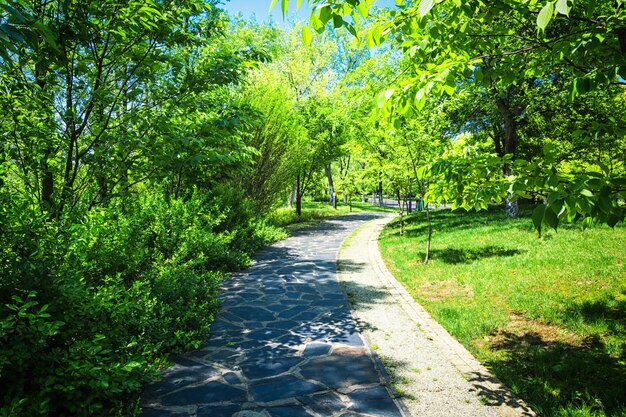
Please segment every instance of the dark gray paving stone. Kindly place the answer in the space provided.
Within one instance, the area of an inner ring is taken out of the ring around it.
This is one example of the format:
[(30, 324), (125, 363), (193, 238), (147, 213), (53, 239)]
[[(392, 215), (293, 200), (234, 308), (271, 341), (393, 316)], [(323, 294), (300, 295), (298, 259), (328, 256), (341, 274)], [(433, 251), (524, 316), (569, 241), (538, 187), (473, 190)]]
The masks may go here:
[(270, 415), (272, 417), (310, 417), (313, 415), (306, 411), (303, 407), (299, 406), (283, 406), (281, 407), (277, 407), (267, 408), (266, 410)]
[(329, 337), (327, 340), (334, 343), (339, 343), (351, 346), (358, 347), (364, 346), (364, 343), (358, 332), (356, 332), (351, 330), (347, 330), (338, 334), (335, 334)]
[(290, 306), (288, 306), (280, 304), (273, 304), (275, 305), (270, 305), (265, 308), (268, 310), (269, 310), (273, 312), (281, 312), (290, 308)]
[(335, 350), (330, 356), (320, 357), (313, 357), (308, 364), (302, 366), (301, 373), (306, 379), (318, 381), (334, 389), (347, 388), (356, 385), (360, 385), (371, 384), (380, 382), (379, 377), (374, 364), (366, 353), (365, 349), (357, 348), (341, 348)]
[(237, 361), (243, 357), (243, 353), (239, 351), (225, 350), (218, 350), (211, 353), (204, 358), (219, 363), (233, 363)]
[(304, 304), (299, 304), (301, 305), (292, 306), (287, 310), (280, 312), (278, 315), (279, 318), (288, 319), (290, 319), (295, 316), (304, 312), (308, 311), (308, 306)]
[(241, 317), (237, 316), (233, 314), (228, 310), (223, 310), (218, 313), (218, 320), (223, 321), (221, 320), (225, 320), (233, 323), (237, 323), (241, 321)]
[(278, 329), (266, 328), (268, 329), (255, 330), (250, 332), (245, 336), (250, 340), (254, 340), (262, 342), (272, 341), (277, 339), (288, 334), (288, 330), (282, 329)]
[(239, 333), (242, 329), (241, 326), (224, 321), (216, 320), (211, 326), (210, 331), (214, 333), (217, 332), (235, 332), (239, 331)]
[(280, 321), (272, 322), (267, 324), (268, 329), (269, 328), (276, 329), (288, 330), (298, 326), (299, 322), (291, 320), (282, 320)]
[(250, 390), (255, 400), (259, 402), (268, 402), (295, 397), (303, 396), (315, 392), (321, 391), (325, 388), (307, 381), (298, 379), (290, 375), (286, 376), (278, 377), (268, 381), (251, 385)]
[(278, 287), (265, 287), (263, 291), (264, 291), (265, 294), (284, 294), (285, 292), (286, 291), (282, 288)]
[(319, 313), (314, 311), (304, 311), (294, 316), (293, 317), (294, 320), (298, 320), (300, 321), (307, 322), (316, 319), (319, 315)]
[(236, 413), (241, 410), (241, 405), (210, 405), (208, 406), (200, 407), (197, 411), (197, 417), (232, 417)]
[(315, 395), (299, 398), (300, 402), (308, 406), (317, 413), (323, 415), (334, 415), (334, 414), (348, 409), (350, 405), (343, 402), (339, 396), (331, 392), (327, 392), (320, 395)]
[(280, 345), (269, 348), (262, 347), (257, 349), (246, 352), (246, 356), (251, 359), (266, 358), (273, 358), (282, 357), (293, 356), (298, 353), (298, 349), (294, 346)]
[(197, 404), (228, 401), (235, 402), (242, 402), (246, 400), (246, 394), (243, 390), (214, 381), (203, 385), (186, 389), (165, 395), (162, 399), (162, 404), (168, 406), (182, 406), (192, 404)]
[(328, 354), (331, 348), (330, 344), (316, 342), (312, 343), (308, 343), (303, 353), (304, 357), (315, 356), (320, 356)]
[(368, 401), (372, 401), (380, 399), (389, 398), (390, 396), (388, 392), (385, 387), (381, 386), (378, 387), (356, 390), (347, 395), (352, 401), (357, 402)]
[(264, 322), (254, 321), (247, 321), (243, 323), (245, 324), (244, 325), (247, 330), (260, 329), (261, 329), (265, 327), (265, 323)]
[(224, 373), (223, 377), (225, 381), (229, 384), (234, 385), (241, 384), (242, 382), (240, 378), (233, 372), (229, 372), (225, 374)]
[(345, 300), (333, 300), (325, 299), (323, 300), (316, 301), (315, 300), (314, 305), (321, 307), (334, 308), (347, 306), (347, 301)]
[(220, 375), (219, 370), (209, 366), (197, 364), (194, 366), (189, 367), (178, 365), (172, 366), (162, 373), (161, 380), (152, 383), (148, 385), (148, 398), (154, 398), (185, 386), (199, 382), (212, 377), (216, 377)]
[(350, 409), (358, 413), (366, 413), (369, 415), (379, 417), (403, 417), (393, 400), (389, 396), (386, 398), (380, 398), (375, 400), (355, 402)]
[(172, 412), (164, 410), (161, 410), (147, 407), (142, 409), (141, 413), (138, 415), (141, 417), (174, 417), (183, 416), (187, 414), (176, 414)]
[(294, 357), (281, 357), (277, 358), (266, 358), (254, 359), (243, 362), (240, 366), (245, 377), (251, 380), (272, 377), (284, 373), (301, 362), (304, 358)]
[(275, 316), (272, 312), (268, 311), (263, 308), (253, 307), (240, 307), (238, 308), (233, 308), (230, 312), (245, 321), (269, 321), (273, 320)]

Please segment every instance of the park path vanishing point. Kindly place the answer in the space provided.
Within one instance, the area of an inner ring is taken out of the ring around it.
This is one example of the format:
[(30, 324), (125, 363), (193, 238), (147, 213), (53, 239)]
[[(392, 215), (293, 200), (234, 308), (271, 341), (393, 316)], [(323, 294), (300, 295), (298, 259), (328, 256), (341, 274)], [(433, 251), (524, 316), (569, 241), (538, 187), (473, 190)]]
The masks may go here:
[(227, 417), (291, 417), (320, 416), (346, 417), (359, 416), (386, 417), (405, 417), (409, 415), (389, 391), (378, 361), (364, 342), (337, 277), (336, 253), (346, 237), (366, 222), (380, 216), (372, 213), (360, 213), (331, 220), (302, 231), (259, 252), (252, 267), (235, 275), (224, 283), (222, 291), (223, 306), (211, 328), (210, 335), (203, 348), (173, 359), (174, 365), (163, 372), (161, 380), (145, 387), (142, 417), (194, 416)]

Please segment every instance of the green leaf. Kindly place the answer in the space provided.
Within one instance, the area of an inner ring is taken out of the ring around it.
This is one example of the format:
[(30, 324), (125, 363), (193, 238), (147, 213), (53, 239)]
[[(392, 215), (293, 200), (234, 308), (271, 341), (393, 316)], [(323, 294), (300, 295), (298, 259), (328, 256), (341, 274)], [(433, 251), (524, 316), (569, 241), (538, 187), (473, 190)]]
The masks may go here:
[(344, 22), (342, 17), (338, 15), (333, 15), (333, 27), (336, 29), (341, 28)]
[(570, 6), (568, 4), (568, 0), (557, 0), (556, 5), (556, 9), (557, 13), (559, 13), (565, 15), (569, 17)]
[(537, 206), (533, 211), (532, 216), (533, 223), (535, 227), (535, 228), (538, 232), (540, 236), (541, 234), (541, 229), (546, 210), (546, 206), (542, 204), (542, 205)]
[(369, 10), (367, 6), (364, 2), (360, 2), (356, 7), (358, 12), (363, 18), (367, 18), (369, 14)]
[(296, 9), (298, 10), (301, 6), (302, 2), (302, 0), (298, 0), (297, 3)]
[(544, 222), (549, 226), (555, 230), (557, 230), (559, 223), (558, 213), (555, 212), (556, 207), (552, 208), (553, 207), (550, 208), (545, 210), (544, 215)]
[(288, 5), (288, 0), (281, 0), (282, 11), (283, 17), (285, 17), (287, 13)]
[(614, 228), (617, 223), (618, 223), (620, 219), (618, 215), (613, 214), (609, 216), (609, 217), (607, 220), (607, 225), (612, 228)]
[(420, 17), (424, 17), (432, 8), (434, 4), (434, 0), (421, 0), (418, 8), (419, 10)]
[(324, 27), (325, 26), (326, 26), (331, 17), (331, 10), (329, 6), (325, 5), (326, 6), (321, 7), (319, 11), (319, 19)]
[(553, 16), (554, 12), (554, 2), (548, 2), (541, 10), (538, 15), (537, 20), (537, 24), (540, 29), (543, 30), (546, 28)]
[(6, 4), (0, 5), (3, 9), (4, 9), (14, 18), (17, 23), (21, 24), (25, 24), (26, 22), (26, 18), (16, 9)]
[(593, 193), (590, 190), (584, 189), (580, 191), (580, 194), (587, 197), (593, 197)]
[(302, 27), (302, 38), (304, 43), (307, 47), (311, 44), (313, 36), (312, 35), (309, 27), (305, 25), (305, 26)]
[(277, 1), (278, 0), (272, 0), (272, 2), (271, 2), (269, 10), (271, 11), (274, 7)]
[(607, 214), (611, 213), (613, 208), (610, 197), (607, 195), (603, 194), (599, 196), (598, 203), (599, 207), (602, 211), (603, 212)]
[(382, 109), (384, 106), (386, 102), (385, 96), (385, 92), (381, 92), (378, 96), (377, 99), (377, 104), (378, 108)]

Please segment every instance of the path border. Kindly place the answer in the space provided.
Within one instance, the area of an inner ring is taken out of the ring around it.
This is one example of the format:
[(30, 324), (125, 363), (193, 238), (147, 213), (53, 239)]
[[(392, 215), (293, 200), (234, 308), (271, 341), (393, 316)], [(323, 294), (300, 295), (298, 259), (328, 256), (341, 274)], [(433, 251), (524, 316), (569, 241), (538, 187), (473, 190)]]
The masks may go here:
[[(386, 216), (384, 221), (376, 224), (368, 238), (368, 254), (374, 270), (386, 286), (391, 295), (395, 298), (409, 317), (437, 347), (442, 354), (470, 383), (475, 390), (477, 395), (483, 398), (488, 406), (492, 407), (501, 417), (536, 417), (536, 413), (523, 400), (518, 397), (486, 368), (459, 342), (454, 338), (418, 303), (413, 298), (387, 268), (381, 256), (378, 244), (379, 237), (386, 224), (393, 220), (394, 216)], [(363, 227), (379, 220), (372, 220), (359, 228), (357, 231)], [(382, 365), (376, 355), (377, 362)], [(403, 403), (403, 411), (407, 410)], [(340, 246), (338, 253), (342, 250)]]

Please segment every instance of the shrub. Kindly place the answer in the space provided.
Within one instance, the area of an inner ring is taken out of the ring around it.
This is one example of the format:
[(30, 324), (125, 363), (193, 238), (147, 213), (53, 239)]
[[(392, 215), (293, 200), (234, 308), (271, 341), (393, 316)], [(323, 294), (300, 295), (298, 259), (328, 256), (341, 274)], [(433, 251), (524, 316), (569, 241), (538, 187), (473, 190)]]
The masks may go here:
[(205, 337), (219, 303), (217, 297), (220, 282), (226, 272), (246, 266), (253, 250), (280, 236), (277, 229), (255, 218), (250, 204), (237, 192), (223, 188), (210, 195), (195, 193), (188, 198), (168, 201), (155, 194), (147, 193), (112, 202), (107, 207), (94, 209), (83, 215), (51, 221), (25, 202), (11, 201), (0, 209), (0, 373), (0, 415), (23, 416), (51, 415), (72, 416), (132, 414), (136, 410), (137, 394), (142, 384), (154, 378), (169, 354), (197, 347)]

